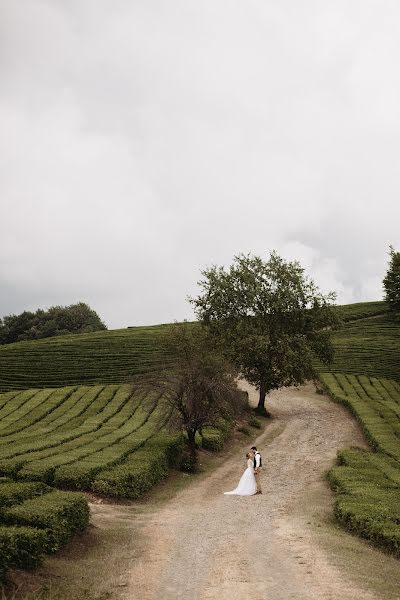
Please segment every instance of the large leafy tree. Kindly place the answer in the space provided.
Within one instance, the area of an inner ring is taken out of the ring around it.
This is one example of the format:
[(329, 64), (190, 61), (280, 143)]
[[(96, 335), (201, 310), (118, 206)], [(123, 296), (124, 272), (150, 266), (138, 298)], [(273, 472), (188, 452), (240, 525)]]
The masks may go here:
[(313, 364), (317, 356), (323, 363), (330, 363), (333, 357), (333, 348), (330, 337), (332, 329), (339, 325), (339, 320), (333, 306), (334, 294), (323, 295), (312, 281), (306, 275), (298, 262), (287, 262), (272, 251), (268, 260), (264, 261), (259, 256), (238, 255), (229, 269), (215, 266), (202, 271), (203, 279), (199, 283), (203, 291), (198, 298), (191, 299), (198, 317), (219, 341), (223, 350), (239, 369), (242, 375), (259, 390), (258, 412), (265, 413), (265, 398), (270, 391), (284, 386), (300, 384), (315, 375)]
[(390, 312), (396, 315), (400, 315), (400, 252), (396, 252), (393, 246), (390, 246), (389, 254), (390, 258), (389, 267), (383, 282), (385, 293), (385, 300), (388, 306)]

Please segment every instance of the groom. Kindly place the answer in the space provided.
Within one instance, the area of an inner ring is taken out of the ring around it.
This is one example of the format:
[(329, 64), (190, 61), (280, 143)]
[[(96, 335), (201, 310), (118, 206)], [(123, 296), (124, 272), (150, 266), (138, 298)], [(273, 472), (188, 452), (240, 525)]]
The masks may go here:
[(254, 473), (256, 481), (257, 489), (256, 494), (262, 494), (261, 483), (260, 478), (262, 467), (262, 458), (260, 453), (254, 445), (251, 449), (254, 454)]

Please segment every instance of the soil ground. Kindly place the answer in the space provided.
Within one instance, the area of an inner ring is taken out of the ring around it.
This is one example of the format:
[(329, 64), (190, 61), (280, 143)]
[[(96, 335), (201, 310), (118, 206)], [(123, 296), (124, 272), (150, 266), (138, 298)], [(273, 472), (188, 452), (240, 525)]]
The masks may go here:
[[(96, 501), (92, 503), (93, 526), (88, 533), (58, 556), (49, 560), (42, 571), (43, 581), (58, 581), (56, 597), (132, 600), (400, 600), (400, 562), (344, 531), (335, 524), (332, 511), (334, 499), (325, 476), (341, 447), (366, 446), (358, 425), (345, 409), (316, 392), (311, 384), (298, 389), (283, 389), (270, 395), (268, 402), (273, 418), (258, 438), (243, 439), (215, 461), (213, 468), (185, 483), (184, 476), (178, 475), (146, 501), (120, 505)], [(262, 453), (264, 467), (262, 476), (263, 494), (250, 497), (223, 496), (223, 492), (235, 487), (245, 467), (245, 451), (255, 443)], [(248, 386), (251, 403), (256, 403), (256, 392)]]

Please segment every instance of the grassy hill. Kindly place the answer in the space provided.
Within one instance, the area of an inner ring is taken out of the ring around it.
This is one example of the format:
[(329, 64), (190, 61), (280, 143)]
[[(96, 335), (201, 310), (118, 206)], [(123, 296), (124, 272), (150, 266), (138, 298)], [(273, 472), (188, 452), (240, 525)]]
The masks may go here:
[[(20, 389), (54, 387), (74, 385), (115, 384), (128, 383), (133, 377), (143, 375), (162, 366), (169, 359), (161, 344), (160, 337), (170, 325), (146, 326), (84, 334), (55, 337), (36, 341), (21, 342), (0, 346), (0, 392)], [(400, 324), (396, 326), (386, 318), (384, 302), (370, 302), (336, 307), (345, 324), (343, 329), (335, 335), (336, 358), (330, 370), (334, 372), (362, 372), (400, 379), (400, 371), (396, 351), (399, 346), (400, 334)]]
[[(33, 480), (68, 489), (89, 490), (112, 496), (136, 498), (167, 474), (169, 467), (178, 459), (182, 449), (180, 436), (165, 435), (165, 425), (168, 417), (161, 397), (142, 397), (127, 384), (134, 378), (158, 369), (171, 360), (162, 346), (161, 337), (170, 325), (161, 325), (65, 336), (0, 346), (0, 475), (26, 481)], [(338, 518), (349, 528), (400, 554), (400, 481), (400, 360), (400, 324), (388, 319), (383, 301), (336, 307), (345, 325), (334, 336), (336, 355), (328, 373), (320, 376), (332, 397), (348, 406), (357, 416), (376, 454), (344, 451), (340, 457), (340, 464), (331, 473), (332, 486), (339, 492), (336, 507)], [(215, 444), (216, 431), (204, 431), (204, 446)]]
[(140, 393), (129, 385), (68, 386), (59, 388), (34, 389), (0, 394), (0, 475), (26, 480), (41, 481), (48, 484), (71, 489), (88, 490), (93, 489), (92, 484), (96, 481), (96, 489), (102, 486), (103, 470), (109, 478), (113, 466), (124, 463), (133, 453), (139, 454), (142, 459), (131, 474), (129, 497), (136, 497), (154, 483), (154, 472), (159, 477), (166, 474), (168, 458), (180, 444), (180, 436), (167, 435), (163, 432), (170, 417), (170, 412), (159, 395)]
[(354, 449), (341, 451), (338, 456), (338, 465), (329, 472), (329, 479), (332, 487), (337, 493), (335, 512), (338, 519), (346, 528), (400, 557), (400, 359), (400, 322), (395, 322), (380, 310), (379, 303), (339, 307), (345, 326), (333, 336), (336, 351), (334, 363), (329, 367), (330, 373), (320, 373), (321, 381), (332, 398), (346, 406), (358, 419), (373, 452)]
[[(329, 366), (329, 372), (363, 374), (400, 380), (400, 322), (395, 322), (386, 315), (359, 318), (345, 323), (343, 328), (334, 335), (335, 356), (333, 364)], [(322, 368), (320, 369), (325, 371), (328, 367)]]
[(68, 335), (43, 339), (44, 340), (20, 342), (0, 346), (0, 392), (19, 389), (53, 387), (59, 387), (67, 385), (126, 383), (134, 377), (159, 368), (168, 358), (160, 343), (160, 336), (168, 325), (160, 325), (149, 327), (138, 327), (92, 333)]

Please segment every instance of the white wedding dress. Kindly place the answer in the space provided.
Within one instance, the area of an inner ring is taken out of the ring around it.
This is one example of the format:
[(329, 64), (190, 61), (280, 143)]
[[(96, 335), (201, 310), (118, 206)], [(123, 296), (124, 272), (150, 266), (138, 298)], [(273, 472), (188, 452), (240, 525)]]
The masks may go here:
[(257, 488), (256, 481), (254, 473), (254, 463), (252, 459), (247, 459), (247, 468), (244, 472), (240, 480), (238, 485), (235, 490), (229, 492), (225, 492), (225, 495), (233, 495), (248, 496), (256, 494)]

